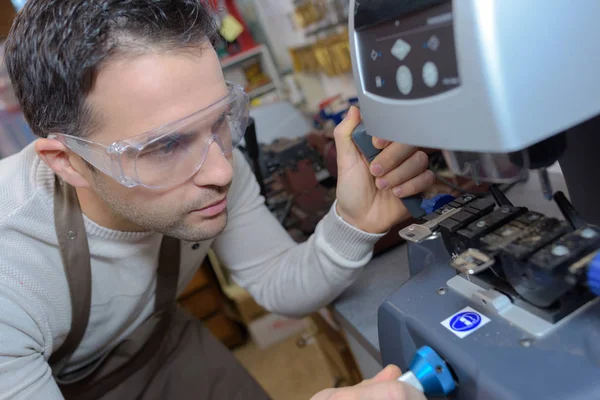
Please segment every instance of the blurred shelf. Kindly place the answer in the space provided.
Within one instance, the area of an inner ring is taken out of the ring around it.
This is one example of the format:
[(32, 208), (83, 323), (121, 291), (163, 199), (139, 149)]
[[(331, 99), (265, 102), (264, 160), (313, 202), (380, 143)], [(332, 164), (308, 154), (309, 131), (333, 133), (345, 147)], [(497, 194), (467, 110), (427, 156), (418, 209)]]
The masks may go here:
[(277, 89), (276, 85), (272, 82), (271, 82), (252, 90), (248, 93), (250, 99), (254, 99), (268, 93)]
[(253, 48), (221, 60), (221, 66), (224, 71), (226, 79), (236, 83), (245, 87), (249, 86), (248, 78), (244, 72), (245, 66), (245, 62), (250, 60), (259, 62), (263, 73), (270, 82), (248, 91), (248, 94), (251, 100), (257, 98), (273, 91), (277, 92), (277, 96), (280, 100), (284, 98), (284, 87), (279, 73), (275, 65), (271, 55), (267, 47), (261, 44)]
[(259, 45), (255, 47), (234, 55), (226, 57), (221, 61), (222, 68), (228, 68), (235, 65), (247, 60), (253, 57), (260, 55), (263, 51), (264, 45)]

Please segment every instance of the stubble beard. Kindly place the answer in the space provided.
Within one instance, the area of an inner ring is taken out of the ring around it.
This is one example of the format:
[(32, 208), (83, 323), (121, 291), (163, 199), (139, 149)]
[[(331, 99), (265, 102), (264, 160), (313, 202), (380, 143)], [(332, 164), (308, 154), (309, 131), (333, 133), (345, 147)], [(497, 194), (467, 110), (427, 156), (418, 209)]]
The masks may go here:
[(123, 199), (114, 196), (104, 182), (100, 179), (94, 179), (96, 192), (108, 207), (112, 215), (119, 219), (128, 221), (146, 231), (156, 232), (185, 241), (192, 242), (198, 242), (213, 239), (223, 232), (226, 227), (228, 219), (228, 215), (227, 210), (220, 214), (211, 218), (206, 219), (197, 224), (192, 224), (185, 221), (191, 214), (170, 208), (168, 212), (153, 212), (151, 209), (145, 210)]

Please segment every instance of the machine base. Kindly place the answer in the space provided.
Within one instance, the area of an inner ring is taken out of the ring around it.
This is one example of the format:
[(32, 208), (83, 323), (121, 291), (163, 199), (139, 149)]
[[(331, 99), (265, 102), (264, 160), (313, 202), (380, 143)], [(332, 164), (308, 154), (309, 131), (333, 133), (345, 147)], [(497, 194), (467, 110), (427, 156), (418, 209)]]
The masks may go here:
[[(557, 325), (537, 337), (518, 327), (477, 300), (469, 298), (448, 286), (448, 282), (457, 276), (456, 271), (447, 264), (448, 254), (442, 251), (437, 238), (415, 246), (409, 253), (411, 265), (415, 265), (411, 255), (416, 255), (424, 269), (416, 274), (387, 298), (380, 308), (378, 326), (383, 365), (395, 364), (406, 370), (415, 351), (422, 346), (430, 346), (445, 359), (458, 379), (458, 389), (448, 398), (462, 400), (529, 400), (533, 399), (556, 400), (588, 400), (600, 399), (600, 317), (600, 303), (596, 301), (589, 303)], [(462, 315), (456, 315), (467, 307), (475, 312)]]

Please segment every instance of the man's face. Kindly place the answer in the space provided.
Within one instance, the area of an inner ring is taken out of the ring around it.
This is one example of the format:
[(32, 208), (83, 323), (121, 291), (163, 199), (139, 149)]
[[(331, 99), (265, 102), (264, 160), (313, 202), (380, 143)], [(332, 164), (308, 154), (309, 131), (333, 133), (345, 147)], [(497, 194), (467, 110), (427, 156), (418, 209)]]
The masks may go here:
[[(102, 128), (89, 139), (104, 143), (110, 143), (136, 136), (149, 130), (180, 119), (208, 106), (226, 95), (227, 89), (216, 53), (210, 46), (194, 54), (187, 52), (170, 53), (159, 52), (120, 58), (110, 62), (101, 69), (93, 91), (88, 98), (89, 105), (99, 114)], [(223, 155), (218, 144), (212, 143), (200, 172), (182, 184), (159, 190), (151, 190), (143, 187), (127, 188), (100, 172), (85, 172), (92, 189), (114, 216), (129, 223), (131, 229), (152, 230), (190, 241), (205, 240), (216, 236), (224, 229), (227, 219), (225, 198), (233, 176), (232, 158)]]

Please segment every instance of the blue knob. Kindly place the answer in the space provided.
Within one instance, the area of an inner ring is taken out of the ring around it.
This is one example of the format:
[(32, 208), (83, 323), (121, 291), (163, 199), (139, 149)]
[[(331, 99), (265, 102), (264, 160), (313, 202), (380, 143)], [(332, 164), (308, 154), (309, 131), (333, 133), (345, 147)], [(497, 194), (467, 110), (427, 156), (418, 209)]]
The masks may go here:
[(593, 259), (589, 265), (587, 271), (587, 282), (589, 290), (595, 295), (600, 296), (600, 253), (598, 253)]
[(425, 346), (418, 349), (411, 362), (410, 366), (410, 370), (422, 385), (424, 394), (432, 396), (446, 396), (456, 389), (456, 384), (452, 375), (445, 361), (430, 347)]

